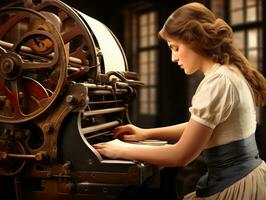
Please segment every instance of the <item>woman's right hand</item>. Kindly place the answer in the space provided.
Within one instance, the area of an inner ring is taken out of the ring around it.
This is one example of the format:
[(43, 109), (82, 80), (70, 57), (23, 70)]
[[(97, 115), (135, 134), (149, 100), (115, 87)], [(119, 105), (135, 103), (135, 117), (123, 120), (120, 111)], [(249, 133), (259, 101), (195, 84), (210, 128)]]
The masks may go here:
[(145, 129), (141, 128), (138, 127), (131, 124), (126, 124), (128, 125), (123, 125), (116, 128), (115, 129), (113, 132), (113, 137), (116, 138), (120, 138), (124, 140), (125, 141), (141, 141), (147, 139), (147, 134), (145, 133)]

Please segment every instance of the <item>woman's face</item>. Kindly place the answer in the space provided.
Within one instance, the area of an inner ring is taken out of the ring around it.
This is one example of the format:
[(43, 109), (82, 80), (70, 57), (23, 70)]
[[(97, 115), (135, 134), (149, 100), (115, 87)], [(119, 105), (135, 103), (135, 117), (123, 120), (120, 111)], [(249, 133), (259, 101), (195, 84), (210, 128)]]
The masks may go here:
[(176, 62), (180, 67), (180, 68), (184, 69), (184, 71), (187, 75), (192, 74), (195, 72), (199, 70), (202, 71), (202, 66), (204, 58), (204, 57), (197, 53), (186, 45), (186, 44), (180, 41), (176, 40), (168, 40), (167, 42), (169, 47), (171, 50), (171, 58), (172, 62)]

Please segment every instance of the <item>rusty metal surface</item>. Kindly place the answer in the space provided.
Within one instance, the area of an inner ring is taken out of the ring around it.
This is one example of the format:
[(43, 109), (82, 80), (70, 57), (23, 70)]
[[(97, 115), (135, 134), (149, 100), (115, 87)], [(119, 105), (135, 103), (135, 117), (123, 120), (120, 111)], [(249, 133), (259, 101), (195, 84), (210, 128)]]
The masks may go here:
[[(93, 36), (91, 29), (85, 19), (80, 16), (77, 11), (58, 0), (48, 0), (34, 1), (27, 0), (12, 3), (8, 2), (1, 4), (0, 17), (0, 155), (0, 187), (7, 186), (6, 193), (1, 190), (0, 199), (30, 200), (55, 199), (60, 200), (91, 199), (117, 199), (128, 187), (140, 185), (157, 173), (158, 169), (153, 166), (130, 160), (110, 160), (103, 157), (91, 146), (98, 142), (108, 141), (112, 139), (111, 133), (114, 128), (122, 124), (130, 123), (128, 112), (128, 107), (135, 95), (137, 87), (142, 85), (136, 73), (128, 71), (127, 66), (121, 71), (109, 71), (105, 73), (104, 57), (101, 51), (97, 37)], [(123, 56), (124, 54), (118, 41), (112, 33), (111, 34)]]

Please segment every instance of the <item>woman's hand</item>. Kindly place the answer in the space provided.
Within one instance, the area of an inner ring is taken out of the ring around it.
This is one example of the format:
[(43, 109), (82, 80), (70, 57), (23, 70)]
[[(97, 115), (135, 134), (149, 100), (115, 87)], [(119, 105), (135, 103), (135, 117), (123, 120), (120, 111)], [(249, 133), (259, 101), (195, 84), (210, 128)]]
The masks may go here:
[(129, 150), (130, 152), (130, 148), (132, 145), (121, 141), (117, 139), (113, 140), (108, 142), (95, 144), (93, 146), (102, 156), (107, 157), (112, 159), (125, 158), (125, 150)]
[(148, 139), (147, 133), (146, 133), (145, 129), (140, 128), (131, 124), (127, 124), (127, 125), (120, 126), (116, 128), (113, 132), (113, 137), (116, 138), (120, 138), (126, 141), (141, 141), (147, 139)]

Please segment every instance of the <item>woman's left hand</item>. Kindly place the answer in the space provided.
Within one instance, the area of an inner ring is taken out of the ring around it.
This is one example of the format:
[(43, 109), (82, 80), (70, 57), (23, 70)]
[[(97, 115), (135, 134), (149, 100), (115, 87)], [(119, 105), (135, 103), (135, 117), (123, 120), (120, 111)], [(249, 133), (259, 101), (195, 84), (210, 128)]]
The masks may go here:
[(108, 142), (95, 144), (93, 146), (102, 156), (114, 159), (123, 158), (125, 158), (125, 150), (129, 150), (131, 144), (126, 143), (119, 140), (120, 139), (116, 139)]

